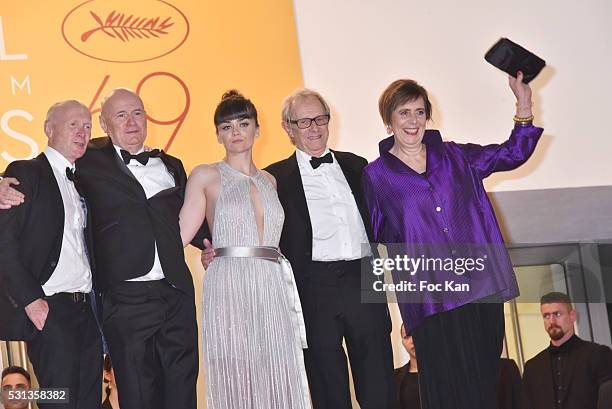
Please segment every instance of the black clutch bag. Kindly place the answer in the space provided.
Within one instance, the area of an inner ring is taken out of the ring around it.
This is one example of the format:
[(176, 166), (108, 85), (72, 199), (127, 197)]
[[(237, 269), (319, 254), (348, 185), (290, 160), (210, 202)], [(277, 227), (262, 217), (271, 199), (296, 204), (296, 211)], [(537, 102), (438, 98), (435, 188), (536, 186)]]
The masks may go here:
[(528, 83), (536, 77), (545, 66), (545, 61), (531, 52), (519, 45), (506, 38), (502, 38), (491, 47), (485, 55), (485, 60), (491, 64), (514, 77), (516, 77), (518, 71), (522, 71), (524, 76), (523, 82)]

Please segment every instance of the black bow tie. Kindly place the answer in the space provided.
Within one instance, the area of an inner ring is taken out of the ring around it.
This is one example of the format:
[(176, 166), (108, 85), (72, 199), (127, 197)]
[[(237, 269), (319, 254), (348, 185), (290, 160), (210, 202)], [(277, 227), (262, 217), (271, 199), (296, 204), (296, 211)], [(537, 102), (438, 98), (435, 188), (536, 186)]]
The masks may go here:
[(313, 169), (317, 169), (321, 164), (326, 163), (333, 163), (333, 158), (331, 152), (326, 153), (328, 154), (321, 156), (323, 157), (316, 158), (318, 157), (312, 157), (310, 161), (311, 165)]
[(66, 175), (69, 180), (73, 182), (74, 182), (76, 178), (75, 173), (75, 171), (70, 167), (66, 167)]
[(155, 149), (150, 151), (144, 151), (138, 154), (134, 155), (130, 154), (129, 152), (122, 149), (120, 153), (125, 164), (128, 165), (132, 159), (134, 159), (143, 165), (147, 165), (149, 158), (154, 157), (159, 157), (160, 153), (159, 149)]

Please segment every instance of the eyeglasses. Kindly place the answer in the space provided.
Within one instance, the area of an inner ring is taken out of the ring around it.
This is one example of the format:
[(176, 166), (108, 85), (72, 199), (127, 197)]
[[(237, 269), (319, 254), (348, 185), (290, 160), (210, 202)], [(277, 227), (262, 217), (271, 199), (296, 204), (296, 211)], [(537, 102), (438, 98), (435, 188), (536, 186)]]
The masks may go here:
[(324, 115), (320, 115), (314, 118), (303, 118), (295, 120), (289, 120), (289, 123), (294, 124), (300, 129), (307, 129), (311, 127), (313, 121), (320, 126), (328, 124), (330, 119), (329, 113)]

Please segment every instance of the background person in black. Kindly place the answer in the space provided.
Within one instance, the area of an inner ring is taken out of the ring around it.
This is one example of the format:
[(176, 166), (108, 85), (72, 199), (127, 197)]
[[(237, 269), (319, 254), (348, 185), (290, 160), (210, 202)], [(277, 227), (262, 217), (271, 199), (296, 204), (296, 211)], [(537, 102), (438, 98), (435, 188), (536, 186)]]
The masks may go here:
[[(418, 368), (415, 349), (412, 337), (406, 335), (404, 326), (402, 324), (401, 331), (402, 343), (411, 358), (408, 363), (402, 367), (395, 369), (394, 373), (395, 377), (399, 408), (402, 409), (420, 409), (420, 402), (418, 378)], [(501, 358), (498, 391), (498, 404), (497, 409), (521, 409), (520, 396), (521, 382), (521, 378), (519, 370), (515, 362), (511, 359), (505, 358)]]
[(411, 336), (406, 334), (404, 325), (402, 323), (401, 332), (402, 344), (408, 353), (410, 358), (408, 362), (403, 366), (394, 370), (396, 385), (398, 403), (400, 409), (420, 409), (420, 402), (418, 378), (418, 366), (414, 344)]
[(544, 295), (541, 299), (541, 310), (545, 329), (551, 339), (551, 345), (526, 363), (523, 378), (523, 409), (596, 409), (599, 389), (601, 385), (612, 378), (612, 350), (606, 346), (582, 340), (573, 333), (577, 315), (568, 296), (557, 291)]
[[(69, 388), (69, 402), (61, 404), (62, 408), (96, 408), (101, 400), (101, 336), (90, 303), (93, 263), (89, 263), (88, 254), (92, 255), (91, 238), (83, 232), (87, 223), (87, 213), (78, 191), (68, 174), (73, 172), (75, 161), (83, 155), (90, 139), (91, 117), (88, 109), (78, 101), (65, 101), (53, 105), (48, 112), (44, 127), (49, 142), (44, 152), (33, 160), (11, 162), (5, 174), (20, 180), (19, 190), (27, 196), (22, 205), (0, 212), (0, 340), (26, 340), (28, 354), (41, 388)], [(40, 409), (56, 406), (40, 403)]]
[(28, 409), (28, 400), (20, 399), (15, 399), (17, 396), (11, 396), (11, 391), (15, 392), (22, 391), (28, 391), (31, 386), (31, 381), (30, 374), (24, 368), (17, 366), (9, 366), (3, 370), (0, 379), (1, 390), (0, 395), (0, 408), (9, 409)]
[(106, 385), (105, 390), (106, 395), (105, 399), (102, 403), (101, 409), (118, 409), (120, 408), (119, 404), (118, 393), (112, 362), (109, 355), (107, 353), (104, 358), (103, 369), (103, 378)]

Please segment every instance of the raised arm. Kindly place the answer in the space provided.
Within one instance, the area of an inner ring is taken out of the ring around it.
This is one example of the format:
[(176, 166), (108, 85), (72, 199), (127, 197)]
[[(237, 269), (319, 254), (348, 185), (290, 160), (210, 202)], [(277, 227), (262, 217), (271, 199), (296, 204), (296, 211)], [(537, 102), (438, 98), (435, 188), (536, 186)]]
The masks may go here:
[(509, 75), (508, 78), (509, 85), (516, 98), (516, 118), (520, 118), (524, 119), (531, 118), (530, 122), (533, 120), (532, 107), (533, 106), (532, 99), (532, 91), (529, 85), (523, 82), (523, 73), (519, 71), (516, 78)]
[(516, 98), (516, 113), (514, 117), (515, 125), (508, 140), (500, 144), (493, 144), (484, 146), (477, 144), (457, 144), (464, 154), (472, 167), (479, 175), (482, 180), (494, 172), (513, 170), (526, 162), (534, 151), (543, 129), (532, 125), (533, 118), (532, 111), (532, 91), (528, 84), (522, 83), (523, 75), (520, 71), (516, 78), (509, 76), (509, 85)]
[(208, 165), (201, 165), (193, 169), (188, 179), (186, 187), (184, 203), (179, 215), (179, 221), (182, 241), (184, 246), (190, 243), (198, 231), (204, 221), (206, 214), (207, 198), (206, 193), (211, 184), (215, 183), (215, 179), (218, 179), (218, 174), (215, 168)]

